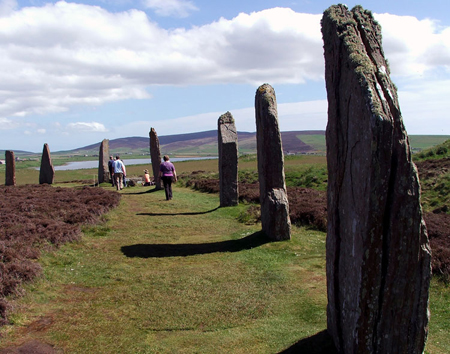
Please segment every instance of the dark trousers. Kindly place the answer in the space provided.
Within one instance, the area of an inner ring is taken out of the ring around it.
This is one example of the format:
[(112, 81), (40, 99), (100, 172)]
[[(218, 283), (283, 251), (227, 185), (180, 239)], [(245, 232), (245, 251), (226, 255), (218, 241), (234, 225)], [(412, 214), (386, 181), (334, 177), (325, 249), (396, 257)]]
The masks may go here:
[(163, 182), (165, 192), (166, 200), (168, 200), (172, 199), (172, 176), (162, 176), (161, 178)]

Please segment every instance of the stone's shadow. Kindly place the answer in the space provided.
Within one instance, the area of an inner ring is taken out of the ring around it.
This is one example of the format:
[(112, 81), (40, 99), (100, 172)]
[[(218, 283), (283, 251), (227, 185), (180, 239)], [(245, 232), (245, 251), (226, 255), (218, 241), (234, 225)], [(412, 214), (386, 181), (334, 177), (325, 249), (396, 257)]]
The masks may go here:
[(221, 252), (237, 252), (254, 248), (270, 242), (273, 242), (261, 231), (259, 231), (240, 239), (223, 241), (210, 243), (194, 244), (138, 244), (120, 247), (122, 252), (126, 257), (132, 258), (134, 257), (145, 258), (183, 257)]
[[(125, 193), (123, 194), (124, 196), (129, 195), (139, 195), (151, 193), (159, 191), (163, 191), (163, 189), (159, 189), (153, 188), (151, 189), (149, 189), (145, 191), (139, 192), (129, 193)], [(135, 188), (133, 187), (126, 187), (129, 188)]]
[(215, 208), (207, 211), (199, 212), (194, 212), (174, 213), (138, 213), (135, 215), (152, 216), (170, 216), (189, 215), (200, 215), (210, 213), (215, 211), (219, 209), (221, 207), (219, 206)]
[(306, 354), (336, 354), (338, 353), (333, 342), (331, 335), (326, 331), (328, 330), (324, 330), (314, 335), (303, 339), (302, 339), (297, 342), (290, 347), (278, 353), (281, 354), (291, 354), (295, 353)]

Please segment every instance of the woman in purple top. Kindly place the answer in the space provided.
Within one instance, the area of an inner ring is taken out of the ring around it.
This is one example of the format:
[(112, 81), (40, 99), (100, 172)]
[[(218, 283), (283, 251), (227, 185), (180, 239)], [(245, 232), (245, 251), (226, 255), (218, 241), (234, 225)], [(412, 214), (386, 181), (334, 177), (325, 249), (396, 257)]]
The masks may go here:
[(166, 199), (167, 200), (171, 200), (172, 198), (172, 182), (176, 182), (177, 180), (176, 171), (174, 165), (170, 162), (169, 158), (166, 154), (163, 158), (164, 162), (161, 163), (160, 168), (160, 176), (163, 182), (165, 191)]

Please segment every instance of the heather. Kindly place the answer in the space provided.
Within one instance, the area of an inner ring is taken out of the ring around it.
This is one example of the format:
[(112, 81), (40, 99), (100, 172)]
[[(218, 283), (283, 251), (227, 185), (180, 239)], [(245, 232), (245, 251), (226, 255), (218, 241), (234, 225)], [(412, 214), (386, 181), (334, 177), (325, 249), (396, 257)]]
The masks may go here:
[[(424, 216), (432, 250), (432, 273), (448, 283), (450, 275), (450, 239), (449, 232), (450, 228), (449, 199), (450, 192), (449, 185), (450, 158), (432, 159), (417, 162), (418, 169), (421, 181)], [(319, 164), (315, 165), (306, 164), (301, 166), (289, 165), (289, 160), (295, 159), (290, 156), (286, 170), (286, 179), (289, 202), (289, 207), (291, 222), (296, 225), (310, 227), (322, 231), (326, 231), (326, 220), (327, 216), (326, 199), (326, 167)], [(254, 170), (245, 170), (239, 172), (239, 200), (243, 202), (259, 204), (259, 196), (258, 173)], [(203, 171), (196, 171), (181, 177), (185, 186), (207, 193), (219, 193), (219, 184), (217, 174), (208, 174)], [(245, 222), (252, 222), (259, 221), (259, 207), (249, 208), (240, 218)], [(441, 151), (438, 146), (434, 150)]]
[(93, 188), (85, 187), (80, 189), (53, 187), (46, 185), (26, 185), (15, 187), (0, 187), (0, 192), (2, 196), (0, 200), (0, 222), (2, 226), (0, 230), (0, 323), (5, 320), (8, 307), (6, 296), (22, 294), (22, 283), (31, 280), (41, 273), (41, 267), (37, 261), (42, 249), (57, 247), (63, 244), (80, 238), (82, 225), (95, 223), (102, 214), (119, 204), (120, 195), (100, 188)]

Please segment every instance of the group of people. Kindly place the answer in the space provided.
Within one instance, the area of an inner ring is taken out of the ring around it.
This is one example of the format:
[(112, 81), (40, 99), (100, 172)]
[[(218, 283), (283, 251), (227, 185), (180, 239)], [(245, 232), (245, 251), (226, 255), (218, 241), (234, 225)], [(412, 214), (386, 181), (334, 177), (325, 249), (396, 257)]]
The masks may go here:
[[(177, 181), (177, 177), (175, 168), (172, 162), (170, 162), (169, 156), (165, 155), (163, 158), (164, 161), (160, 164), (159, 176), (163, 182), (165, 192), (166, 200), (170, 200), (173, 198), (172, 189), (172, 183)], [(126, 169), (124, 164), (119, 155), (118, 154), (114, 160), (111, 155), (108, 165), (112, 183), (113, 188), (115, 186), (117, 190), (122, 190), (126, 182)], [(146, 168), (144, 171), (144, 181), (143, 186), (149, 186), (155, 183), (151, 181), (149, 173)]]
[(111, 181), (113, 187), (115, 186), (117, 190), (122, 190), (125, 185), (126, 187), (126, 169), (124, 164), (119, 155), (118, 156), (117, 154), (115, 159), (113, 159), (113, 156), (110, 156), (110, 161), (109, 159), (108, 165)]

